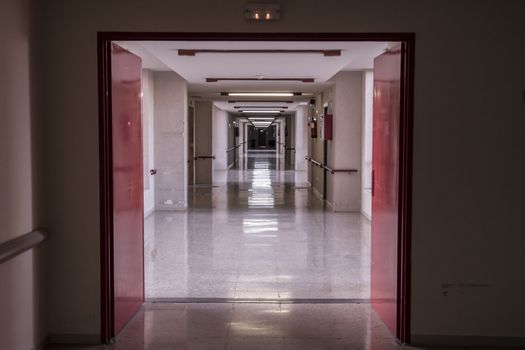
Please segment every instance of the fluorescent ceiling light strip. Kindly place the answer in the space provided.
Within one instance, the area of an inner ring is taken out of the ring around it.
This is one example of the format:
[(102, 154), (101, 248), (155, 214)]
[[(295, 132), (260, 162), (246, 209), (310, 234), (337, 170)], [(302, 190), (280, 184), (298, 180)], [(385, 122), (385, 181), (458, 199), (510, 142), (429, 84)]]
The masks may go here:
[(257, 114), (277, 114), (281, 112), (278, 110), (251, 110), (249, 111), (242, 111), (242, 113)]
[(257, 121), (272, 121), (276, 118), (272, 117), (248, 117), (248, 119), (254, 121), (254, 120)]
[(294, 96), (294, 94), (292, 93), (287, 92), (283, 93), (278, 93), (258, 92), (251, 92), (249, 93), (228, 93), (229, 96), (252, 96), (271, 97), (287, 97)]

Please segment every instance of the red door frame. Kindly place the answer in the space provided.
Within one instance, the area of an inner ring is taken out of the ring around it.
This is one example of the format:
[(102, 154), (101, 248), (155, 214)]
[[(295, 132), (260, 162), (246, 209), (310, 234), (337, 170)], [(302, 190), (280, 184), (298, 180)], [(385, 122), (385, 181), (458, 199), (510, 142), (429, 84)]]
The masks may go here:
[(101, 341), (107, 343), (114, 337), (113, 292), (113, 234), (112, 141), (111, 90), (111, 64), (110, 57), (112, 41), (284, 41), (373, 41), (400, 42), (405, 52), (402, 64), (399, 155), (399, 189), (398, 260), (398, 302), (397, 309), (398, 325), (396, 336), (403, 343), (410, 343), (410, 299), (411, 251), (412, 145), (413, 122), (415, 33), (177, 33), (155, 32), (99, 32), (97, 36), (98, 67), (99, 111), (100, 216), (101, 308)]

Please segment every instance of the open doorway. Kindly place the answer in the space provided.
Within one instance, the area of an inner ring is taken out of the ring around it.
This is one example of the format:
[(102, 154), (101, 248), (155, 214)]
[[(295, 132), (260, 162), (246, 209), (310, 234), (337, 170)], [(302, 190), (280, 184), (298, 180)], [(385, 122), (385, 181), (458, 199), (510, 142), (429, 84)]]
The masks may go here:
[[(222, 34), (122, 34), (102, 33), (99, 37), (101, 76), (101, 114), (101, 183), (102, 203), (102, 263), (103, 281), (102, 285), (103, 305), (103, 313), (102, 320), (104, 339), (108, 340), (118, 332), (119, 326), (114, 323), (120, 312), (115, 306), (124, 299), (126, 295), (119, 299), (117, 282), (122, 272), (115, 263), (125, 261), (127, 252), (122, 253), (118, 249), (117, 230), (119, 226), (114, 225), (118, 198), (109, 194), (115, 193), (116, 185), (114, 174), (115, 159), (113, 146), (121, 136), (115, 134), (115, 102), (111, 93), (117, 91), (111, 74), (117, 71), (111, 69), (112, 49), (112, 42), (152, 41), (156, 40), (163, 44), (176, 41), (196, 42), (194, 47), (202, 47), (203, 41), (243, 43), (248, 42), (275, 42), (282, 43), (297, 42), (302, 43), (309, 42), (328, 43), (329, 47), (337, 43), (354, 42), (389, 43), (396, 42), (400, 46), (390, 45), (383, 54), (387, 62), (380, 63), (384, 69), (379, 73), (386, 78), (377, 80), (384, 85), (382, 89), (378, 87), (375, 103), (381, 103), (397, 111), (397, 124), (391, 124), (387, 131), (396, 130), (397, 139), (389, 139), (383, 148), (377, 148), (385, 151), (394, 150), (397, 162), (393, 162), (398, 179), (396, 183), (394, 196), (385, 197), (382, 209), (387, 213), (395, 203), (395, 211), (389, 213), (394, 215), (397, 224), (387, 232), (380, 232), (389, 236), (388, 251), (393, 253), (388, 255), (389, 261), (382, 255), (376, 257), (376, 291), (369, 292), (368, 298), (352, 297), (347, 294), (341, 294), (338, 298), (343, 299), (370, 300), (380, 315), (397, 337), (404, 341), (408, 341), (409, 287), (409, 268), (407, 254), (409, 254), (410, 174), (411, 106), (412, 91), (413, 35), (355, 35), (351, 34), (301, 35), (289, 34), (285, 35), (267, 34), (242, 35)], [(238, 197), (228, 198), (227, 192), (223, 201), (230, 208), (239, 210), (239, 205), (244, 199), (248, 207), (260, 209), (276, 208), (280, 205), (290, 205), (290, 201), (299, 202), (306, 200), (301, 192), (309, 183), (294, 182), (294, 196), (289, 196), (283, 191), (268, 196), (268, 184), (275, 180), (274, 176), (283, 176), (282, 188), (287, 188), (286, 173), (277, 173), (270, 171), (292, 157), (286, 155), (295, 151), (295, 165), (298, 160), (296, 142), (292, 140), (290, 128), (292, 118), (298, 119), (298, 110), (284, 117), (260, 128), (256, 127), (255, 119), (247, 117), (233, 118), (229, 124), (239, 128), (238, 137), (233, 130), (233, 145), (227, 142), (227, 151), (234, 147), (238, 149), (239, 159), (245, 158), (252, 165), (248, 167), (249, 172), (241, 172), (236, 175), (246, 175), (251, 187), (242, 187), (239, 181)], [(316, 140), (308, 142), (305, 162), (311, 177), (308, 182), (319, 192), (323, 205), (329, 198), (329, 191), (333, 195), (337, 190), (337, 186), (344, 186), (344, 181), (329, 180), (331, 176), (342, 173), (352, 173), (352, 169), (338, 168), (331, 162), (330, 149), (334, 145), (326, 134), (329, 116), (337, 113), (330, 104), (331, 100), (328, 91), (324, 97), (324, 91), (312, 91), (311, 95), (305, 94), (299, 102), (308, 110), (304, 116), (308, 122), (301, 132)], [(213, 108), (219, 108), (223, 104), (230, 104), (227, 99), (215, 102), (204, 99), (195, 98), (193, 106), (193, 137), (194, 167), (203, 167), (206, 174), (213, 174), (213, 162), (216, 156), (213, 152), (213, 132), (208, 125), (213, 125)], [(266, 239), (276, 238), (274, 233), (286, 231), (274, 217), (275, 213), (266, 211), (228, 221), (228, 217), (219, 218), (227, 228), (240, 227)], [(281, 296), (279, 289), (266, 289), (268, 283), (258, 276), (256, 281), (245, 281), (245, 287), (254, 282), (259, 285), (249, 290), (235, 289), (233, 297), (249, 299), (265, 298), (312, 299), (334, 298), (328, 293), (312, 297), (308, 280), (302, 287), (302, 295), (297, 290), (292, 294)], [(305, 212), (304, 227), (295, 227), (295, 232), (310, 232), (309, 237), (314, 237), (316, 232), (323, 233), (315, 228), (319, 220), (326, 220), (326, 214), (316, 218), (311, 212)], [(197, 244), (196, 250), (202, 250), (205, 244), (213, 244), (216, 237), (199, 237), (192, 235), (187, 237), (187, 241), (179, 240), (177, 246)], [(280, 283), (286, 285), (289, 274), (281, 272), (287, 267), (282, 265), (280, 269), (258, 263), (250, 268), (272, 269), (272, 275), (277, 276), (276, 284)], [(205, 255), (192, 255), (185, 258), (193, 266), (197, 266), (202, 271), (213, 271)], [(257, 135), (255, 144), (258, 150), (275, 149), (269, 156), (264, 153), (249, 158), (251, 141), (250, 127), (266, 136)], [(217, 223), (204, 217), (194, 216), (192, 221), (185, 220), (186, 224), (211, 226), (206, 232), (212, 232)], [(221, 291), (226, 291), (225, 297), (217, 294), (213, 297), (230, 298), (227, 278), (215, 281), (211, 275), (203, 278), (217, 285), (223, 282)], [(229, 271), (239, 272), (239, 266), (228, 270), (228, 263), (241, 261), (237, 256), (224, 256), (223, 266)], [(390, 57), (398, 57), (397, 65), (398, 71), (390, 77), (388, 67)], [(127, 314), (122, 316), (122, 320), (132, 314), (133, 303), (123, 302)], [(288, 250), (279, 252), (282, 257), (292, 254), (295, 246), (283, 244)], [(337, 266), (340, 270), (336, 274), (344, 274), (346, 270), (351, 268), (351, 262)], [(264, 243), (260, 240), (253, 243), (260, 252), (264, 252)], [(335, 222), (336, 225), (350, 228), (356, 222)], [(379, 167), (371, 174), (373, 191), (374, 177), (384, 170)], [(320, 249), (312, 242), (306, 242), (306, 249)], [(187, 154), (187, 141), (182, 147), (187, 158), (192, 158)], [(164, 205), (173, 205), (178, 202), (166, 199)], [(139, 296), (134, 299), (135, 305), (140, 305), (141, 301)], [(237, 241), (225, 241), (221, 243), (229, 246)], [(176, 286), (180, 284), (179, 275), (174, 277)], [(276, 254), (272, 245), (267, 254)], [(216, 246), (209, 249), (208, 253), (216, 253)], [(378, 226), (388, 226), (388, 222), (381, 221)], [(386, 176), (384, 185), (392, 185)], [(190, 169), (183, 160), (184, 171)], [(286, 225), (293, 226), (295, 221), (288, 221)], [(123, 268), (124, 272), (131, 273), (129, 267)], [(136, 254), (127, 258), (136, 261)], [(226, 163), (231, 163), (230, 158), (226, 154)], [(204, 148), (199, 151), (199, 139)], [(333, 200), (330, 204), (334, 206), (340, 204)], [(381, 241), (377, 245), (379, 250), (383, 248)], [(197, 297), (209, 297), (209, 295), (201, 295), (193, 294)], [(195, 175), (194, 184), (200, 182)], [(315, 204), (305, 203), (304, 208)], [(374, 267), (372, 267), (372, 281), (374, 278)], [(207, 123), (199, 126), (196, 121)], [(294, 128), (294, 134), (298, 134), (298, 128)], [(197, 134), (197, 130), (203, 131), (203, 135)], [(385, 94), (389, 94), (390, 98), (384, 99)], [(213, 188), (209, 197), (213, 199)], [(396, 267), (385, 270), (385, 266)], [(372, 208), (372, 221), (375, 216)], [(197, 115), (211, 116), (202, 118)], [(381, 220), (386, 216), (378, 215)], [(272, 149), (272, 137), (275, 142)], [(134, 282), (140, 284), (140, 278)], [(399, 147), (388, 147), (395, 144)], [(313, 260), (312, 264), (320, 263)], [(125, 321), (119, 321), (121, 326)], [(145, 173), (141, 167), (141, 174)], [(337, 239), (333, 243), (340, 243)], [(326, 278), (320, 274), (319, 278)], [(200, 166), (197, 161), (203, 162)], [(395, 95), (396, 88), (399, 93)], [(261, 261), (268, 260), (263, 257)]]

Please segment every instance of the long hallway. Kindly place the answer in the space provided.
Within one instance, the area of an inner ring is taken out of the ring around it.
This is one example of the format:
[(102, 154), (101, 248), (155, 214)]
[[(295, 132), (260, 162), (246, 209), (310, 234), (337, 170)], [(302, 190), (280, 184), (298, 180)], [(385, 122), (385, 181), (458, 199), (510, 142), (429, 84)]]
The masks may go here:
[(335, 213), (323, 209), (321, 202), (307, 185), (305, 173), (286, 169), (283, 157), (277, 156), (275, 151), (249, 152), (236, 169), (214, 172), (214, 187), (197, 187), (191, 191), (191, 210), (176, 212), (155, 212), (145, 220), (145, 257), (146, 299), (152, 301), (171, 301), (192, 298), (254, 299), (279, 300), (302, 299), (351, 299), (355, 301), (368, 301), (370, 268), (370, 223), (360, 213)]

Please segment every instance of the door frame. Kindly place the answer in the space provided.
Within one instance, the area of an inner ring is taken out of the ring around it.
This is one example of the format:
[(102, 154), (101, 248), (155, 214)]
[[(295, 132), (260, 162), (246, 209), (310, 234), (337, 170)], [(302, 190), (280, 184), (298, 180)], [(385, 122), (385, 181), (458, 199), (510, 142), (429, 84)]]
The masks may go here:
[(97, 32), (97, 41), (99, 116), (99, 156), (100, 212), (101, 322), (101, 339), (105, 344), (114, 338), (113, 289), (113, 181), (111, 93), (111, 41), (118, 41), (277, 41), (372, 41), (401, 42), (404, 53), (402, 60), (399, 142), (399, 189), (398, 238), (398, 281), (397, 292), (398, 296), (397, 309), (398, 322), (396, 336), (402, 343), (410, 343), (411, 252), (412, 183), (413, 127), (415, 44), (415, 33), (238, 33), (216, 32), (212, 33), (154, 32)]

